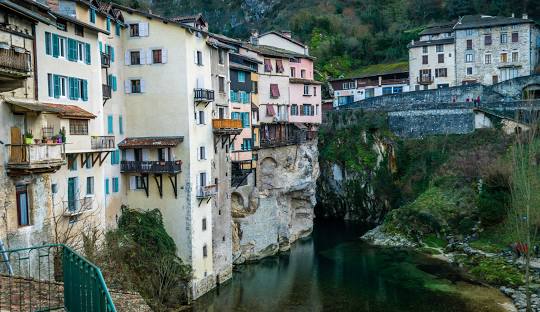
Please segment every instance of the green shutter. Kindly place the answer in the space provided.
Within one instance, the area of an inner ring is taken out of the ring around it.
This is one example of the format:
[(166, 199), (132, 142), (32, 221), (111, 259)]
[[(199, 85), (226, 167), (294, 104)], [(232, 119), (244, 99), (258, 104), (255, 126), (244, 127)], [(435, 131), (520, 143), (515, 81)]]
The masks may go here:
[(114, 116), (110, 115), (108, 117), (107, 115), (108, 130), (108, 134), (112, 134), (114, 133), (113, 128), (113, 117)]
[(103, 52), (103, 44), (100, 40), (99, 42), (99, 51), (102, 52)]
[(52, 53), (53, 57), (58, 57), (59, 55), (59, 44), (58, 35), (54, 34), (52, 34)]
[(77, 43), (75, 40), (68, 38), (68, 60), (71, 61), (77, 61)]
[(110, 31), (111, 25), (111, 21), (109, 17), (107, 17), (106, 22), (106, 27), (107, 31)]
[(115, 26), (116, 35), (119, 36), (120, 36), (120, 24), (118, 23), (116, 23)]
[(60, 77), (56, 75), (53, 75), (54, 87), (54, 98), (59, 98), (60, 96)]
[(69, 85), (68, 94), (69, 99), (74, 100), (75, 98), (75, 92), (74, 88), (75, 88), (74, 78), (70, 77), (68, 77), (68, 87)]
[(117, 91), (117, 77), (113, 75), (112, 78), (112, 89), (113, 91)]
[(114, 48), (115, 47), (109, 46), (109, 52), (111, 60), (111, 62), (114, 62), (115, 57)]
[(73, 78), (74, 84), (74, 99), (77, 100), (82, 97), (81, 96), (82, 90), (80, 90), (80, 80), (76, 78)]
[(83, 101), (87, 101), (88, 99), (88, 84), (87, 80), (82, 80), (82, 90), (81, 95), (82, 93), (82, 99)]
[(51, 33), (47, 32), (45, 32), (45, 41), (46, 55), (51, 55)]
[(91, 23), (95, 23), (96, 13), (95, 9), (91, 9), (90, 12), (90, 21)]
[(85, 46), (85, 52), (86, 56), (85, 60), (86, 64), (90, 65), (91, 63), (91, 55), (90, 44), (86, 43)]
[(119, 123), (119, 133), (122, 134), (123, 134), (123, 117), (121, 116), (119, 116), (118, 125)]

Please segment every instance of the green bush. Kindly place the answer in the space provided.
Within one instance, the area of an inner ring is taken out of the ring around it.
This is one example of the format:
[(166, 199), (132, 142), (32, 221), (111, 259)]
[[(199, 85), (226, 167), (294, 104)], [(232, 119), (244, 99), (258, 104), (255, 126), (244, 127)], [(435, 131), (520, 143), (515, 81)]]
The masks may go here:
[(488, 226), (497, 224), (503, 221), (507, 214), (508, 205), (510, 201), (510, 192), (508, 178), (500, 173), (496, 173), (487, 177), (485, 182), (481, 189), (478, 200), (479, 217), (483, 225)]
[(474, 256), (463, 260), (465, 265), (465, 266), (469, 268), (469, 272), (477, 278), (491, 284), (502, 286), (518, 286), (523, 284), (524, 280), (523, 274), (515, 267), (511, 264), (507, 263), (504, 259), (483, 257), (481, 256)]

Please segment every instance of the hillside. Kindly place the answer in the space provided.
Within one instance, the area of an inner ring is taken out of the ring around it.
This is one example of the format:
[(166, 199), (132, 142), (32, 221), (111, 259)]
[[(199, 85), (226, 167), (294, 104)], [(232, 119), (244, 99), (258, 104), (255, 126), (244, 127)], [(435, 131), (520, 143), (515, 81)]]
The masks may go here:
[(321, 75), (319, 79), (324, 80), (329, 76), (335, 77), (348, 74), (370, 64), (387, 63), (407, 60), (406, 44), (426, 25), (434, 21), (451, 20), (461, 15), (480, 13), (494, 15), (506, 15), (528, 13), (530, 17), (540, 20), (540, 7), (536, 0), (489, 0), (479, 1), (457, 0), (389, 0), (385, 1), (371, 0), (305, 0), (299, 1), (271, 0), (119, 0), (125, 4), (135, 7), (150, 8), (156, 13), (169, 17), (202, 12), (208, 21), (211, 31), (239, 38), (247, 38), (253, 28), (260, 31), (289, 29), (293, 31), (294, 36), (310, 45), (312, 54), (318, 58), (317, 67)]

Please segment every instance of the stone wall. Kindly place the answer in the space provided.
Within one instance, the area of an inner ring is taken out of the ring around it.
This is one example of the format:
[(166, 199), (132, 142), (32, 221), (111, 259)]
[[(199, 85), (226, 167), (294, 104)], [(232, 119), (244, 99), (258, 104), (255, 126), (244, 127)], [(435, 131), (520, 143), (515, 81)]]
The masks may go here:
[(233, 256), (236, 264), (248, 261), (254, 261), (288, 249), (293, 242), (310, 234), (312, 230), (314, 213), (316, 184), (319, 173), (317, 141), (313, 140), (304, 144), (258, 150), (258, 156), (257, 171), (251, 175), (248, 185), (232, 190), (232, 210), (234, 222), (233, 233)]
[(444, 110), (401, 111), (399, 112), (392, 112), (388, 113), (388, 123), (392, 132), (399, 136), (406, 137), (419, 137), (427, 135), (446, 134), (462, 134), (474, 132), (474, 115), (470, 109), (446, 109)]

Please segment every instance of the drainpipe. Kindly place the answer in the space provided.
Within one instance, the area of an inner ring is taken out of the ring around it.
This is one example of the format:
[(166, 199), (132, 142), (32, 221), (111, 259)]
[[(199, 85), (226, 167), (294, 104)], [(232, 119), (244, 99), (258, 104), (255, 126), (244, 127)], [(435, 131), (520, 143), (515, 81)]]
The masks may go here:
[(0, 252), (2, 255), (2, 261), (5, 263), (9, 276), (13, 276), (13, 270), (9, 260), (9, 258), (6, 251), (5, 250), (4, 245), (2, 239), (0, 239)]
[(34, 81), (34, 99), (38, 101), (38, 76), (37, 59), (36, 36), (36, 24), (33, 24), (32, 26), (33, 44), (32, 42), (33, 61)]

